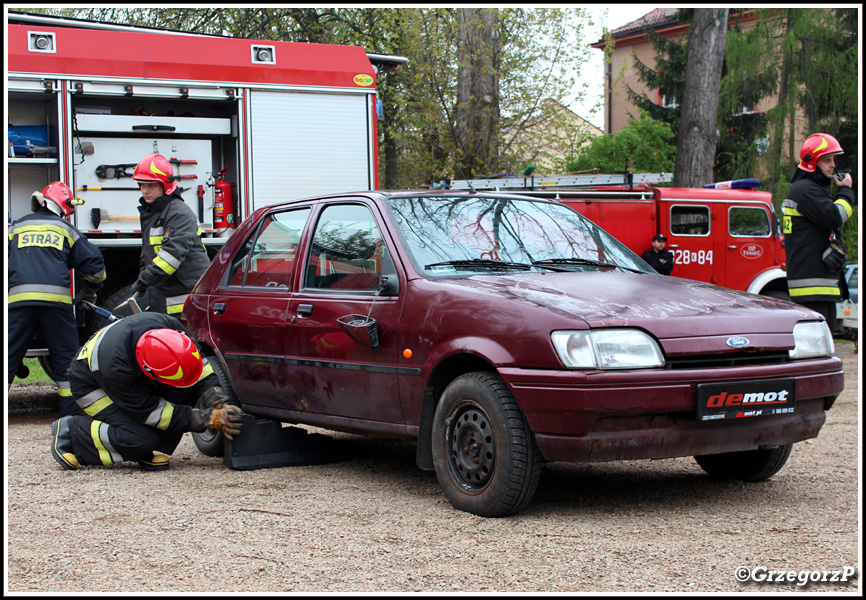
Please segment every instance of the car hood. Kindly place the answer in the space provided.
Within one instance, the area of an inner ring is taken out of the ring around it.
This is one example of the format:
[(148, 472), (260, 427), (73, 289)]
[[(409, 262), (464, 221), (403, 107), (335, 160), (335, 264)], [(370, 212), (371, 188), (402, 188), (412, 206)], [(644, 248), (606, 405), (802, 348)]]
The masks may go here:
[(530, 273), (511, 276), (494, 276), (480, 275), (461, 280), (453, 280), (455, 284), (508, 299), (533, 305), (538, 310), (560, 315), (573, 322), (574, 318), (580, 319), (592, 328), (607, 327), (636, 327), (646, 330), (661, 340), (679, 338), (747, 336), (765, 336), (759, 345), (767, 347), (791, 347), (793, 342), (792, 330), (796, 321), (821, 319), (818, 314), (803, 307), (771, 298), (741, 292), (686, 279), (658, 275), (600, 271), (561, 273)]

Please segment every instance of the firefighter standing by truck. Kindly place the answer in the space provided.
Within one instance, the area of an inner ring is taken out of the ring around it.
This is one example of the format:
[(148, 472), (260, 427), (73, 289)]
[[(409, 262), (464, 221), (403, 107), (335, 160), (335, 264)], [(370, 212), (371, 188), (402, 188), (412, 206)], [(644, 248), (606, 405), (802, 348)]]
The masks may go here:
[(132, 288), (132, 292), (142, 309), (177, 316), (181, 313), (185, 300), (196, 282), (210, 264), (207, 252), (201, 240), (201, 230), (194, 214), (181, 197), (170, 161), (160, 154), (149, 154), (141, 160), (134, 171), (133, 178), (138, 183), (142, 193), (139, 203), (142, 243), (139, 275)]
[[(791, 180), (792, 184), (782, 205), (782, 222), (787, 262), (787, 280), (791, 300), (823, 314), (832, 333), (835, 329), (836, 303), (841, 300), (840, 275), (847, 258), (847, 249), (840, 239), (842, 227), (852, 215), (855, 204), (851, 175), (847, 173), (836, 173), (835, 157), (843, 153), (842, 147), (834, 137), (824, 133), (817, 133), (808, 137), (801, 146), (800, 162)], [(835, 197), (830, 194), (830, 183), (836, 176), (836, 190)]]
[[(208, 429), (222, 432), (230, 439), (241, 430), (240, 408), (231, 404), (219, 384), (218, 377), (179, 321), (167, 315), (145, 312), (120, 319), (99, 330), (80, 349), (69, 369), (72, 394), (86, 416), (66, 416), (52, 423), (51, 454), (64, 469), (72, 470), (81, 465), (106, 465), (135, 460), (145, 470), (166, 470), (169, 466), (169, 458), (187, 431), (203, 432)], [(198, 402), (202, 408), (193, 408)]]
[[(75, 196), (70, 188), (61, 182), (56, 181), (31, 195), (31, 213), (12, 223), (9, 228), (8, 356), (7, 377), (11, 385), (35, 333), (40, 332), (49, 350), (49, 362), (57, 387), (62, 415), (76, 414), (80, 411), (71, 396), (67, 370), (80, 344), (73, 303), (83, 299), (93, 301), (106, 276), (103, 257), (100, 250), (66, 219), (83, 200)], [(81, 272), (83, 285), (75, 299), (70, 295), (71, 283), (70, 268)]]

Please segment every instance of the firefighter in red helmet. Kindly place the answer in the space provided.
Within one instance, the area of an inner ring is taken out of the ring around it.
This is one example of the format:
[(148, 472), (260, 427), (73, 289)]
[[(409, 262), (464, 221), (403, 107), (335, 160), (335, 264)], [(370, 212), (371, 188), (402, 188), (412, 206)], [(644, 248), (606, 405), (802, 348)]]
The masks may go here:
[(241, 431), (240, 408), (230, 403), (208, 361), (177, 319), (160, 313), (142, 312), (119, 320), (99, 330), (80, 349), (69, 369), (72, 396), (87, 416), (65, 416), (52, 424), (51, 454), (62, 467), (71, 471), (81, 465), (107, 465), (133, 460), (146, 470), (163, 470), (169, 468), (169, 458), (187, 431), (202, 432), (209, 429), (224, 433), (230, 439)]
[(133, 174), (133, 179), (137, 182), (142, 193), (139, 203), (142, 243), (139, 274), (131, 289), (141, 307), (145, 310), (179, 316), (185, 301), (196, 282), (209, 265), (209, 259), (201, 238), (201, 231), (196, 216), (181, 197), (171, 162), (162, 155), (154, 153), (146, 156), (139, 162)]
[[(801, 147), (799, 164), (791, 180), (792, 184), (782, 205), (782, 225), (786, 254), (788, 288), (792, 301), (817, 311), (823, 315), (831, 332), (835, 330), (836, 314), (836, 303), (842, 299), (844, 288), (841, 284), (841, 274), (847, 258), (847, 249), (841, 239), (841, 229), (853, 213), (853, 208), (856, 204), (851, 173), (839, 173), (836, 169), (836, 157), (844, 153), (835, 137), (825, 133), (816, 133), (808, 137)], [(831, 184), (835, 180), (835, 192), (831, 194)]]
[[(31, 214), (15, 221), (9, 228), (8, 259), (8, 353), (7, 376), (10, 386), (34, 337), (39, 331), (49, 351), (48, 361), (57, 386), (61, 415), (68, 415), (81, 413), (71, 396), (67, 370), (80, 343), (73, 303), (81, 299), (94, 301), (105, 277), (104, 259), (100, 250), (66, 219), (83, 200), (75, 196), (68, 186), (58, 180), (31, 195)], [(75, 298), (71, 297), (71, 282), (70, 269), (75, 269), (81, 276), (81, 287)]]

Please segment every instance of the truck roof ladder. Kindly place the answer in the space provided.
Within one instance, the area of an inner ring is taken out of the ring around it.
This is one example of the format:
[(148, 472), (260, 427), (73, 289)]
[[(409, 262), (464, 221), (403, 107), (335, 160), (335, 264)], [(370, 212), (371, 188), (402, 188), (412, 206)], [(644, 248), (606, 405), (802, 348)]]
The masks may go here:
[(562, 187), (580, 187), (626, 185), (649, 183), (667, 183), (673, 180), (673, 173), (618, 173), (614, 174), (568, 175), (536, 175), (527, 176), (515, 175), (496, 178), (487, 178), (460, 180), (452, 180), (448, 189), (461, 190), (466, 189), (499, 191), (524, 189), (533, 190)]

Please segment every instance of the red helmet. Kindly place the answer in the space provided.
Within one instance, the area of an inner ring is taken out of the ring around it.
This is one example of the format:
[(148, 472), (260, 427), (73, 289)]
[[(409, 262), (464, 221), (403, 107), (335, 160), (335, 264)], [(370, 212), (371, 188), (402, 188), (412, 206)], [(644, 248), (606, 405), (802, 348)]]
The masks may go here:
[(75, 206), (85, 203), (82, 199), (76, 197), (70, 188), (59, 180), (51, 183), (40, 192), (34, 192), (31, 197), (31, 208), (32, 212), (36, 212), (40, 207), (45, 206), (60, 216), (67, 216), (73, 211)]
[(152, 182), (159, 182), (163, 184), (165, 196), (173, 193), (177, 187), (173, 173), (173, 168), (170, 162), (163, 155), (154, 153), (146, 156), (138, 163), (133, 175), (133, 180), (137, 181)]
[(814, 172), (816, 168), (817, 159), (823, 156), (830, 155), (843, 154), (843, 149), (839, 143), (834, 137), (824, 133), (816, 133), (808, 137), (804, 142), (801, 148), (799, 168), (808, 172)]
[(176, 387), (189, 387), (197, 382), (203, 371), (203, 361), (200, 353), (192, 338), (179, 331), (168, 328), (160, 328), (147, 331), (141, 336), (136, 344), (136, 359), (140, 367), (150, 378), (162, 383)]

